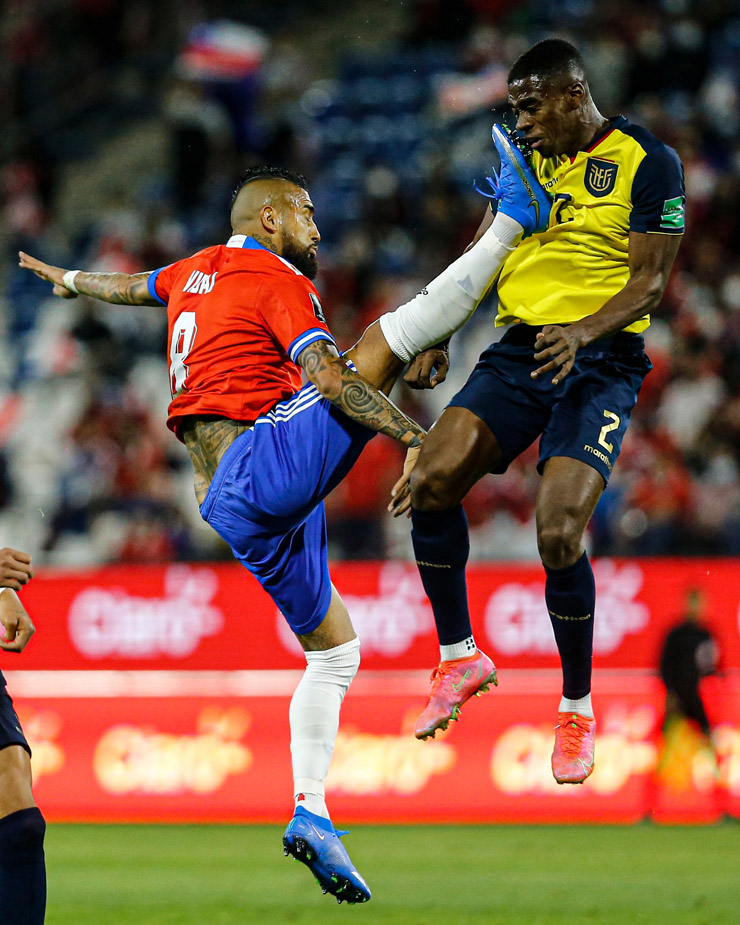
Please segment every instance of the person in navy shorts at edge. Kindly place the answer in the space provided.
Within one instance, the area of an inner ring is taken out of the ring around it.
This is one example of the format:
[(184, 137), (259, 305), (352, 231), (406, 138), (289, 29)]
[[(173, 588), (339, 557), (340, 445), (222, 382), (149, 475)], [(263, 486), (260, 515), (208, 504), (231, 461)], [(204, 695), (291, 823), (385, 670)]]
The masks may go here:
[[(32, 792), (31, 751), (6, 688), (6, 681), (0, 671), (0, 921), (5, 925), (41, 925), (45, 918), (46, 896), (46, 878), (44, 844), (46, 826), (44, 818), (34, 801)], [(0, 550), (0, 623), (3, 629), (0, 649), (10, 653), (21, 653), (34, 633), (35, 627), (15, 592), (28, 583), (33, 576), (31, 557), (26, 553), (6, 547)]]
[(323, 889), (341, 901), (364, 902), (370, 898), (369, 888), (352, 864), (330, 820), (324, 796), (324, 784), (334, 746), (341, 702), (359, 666), (359, 643), (347, 611), (329, 577), (323, 498), (349, 471), (369, 439), (379, 431), (411, 448), (411, 461), (425, 435), (423, 429), (400, 412), (386, 397), (407, 362), (418, 358), (408, 374), (420, 386), (434, 386), (445, 377), (447, 352), (436, 348), (470, 317), (502, 264), (523, 235), (534, 233), (529, 215), (515, 211), (509, 217), (504, 195), (496, 218), (477, 243), (408, 302), (370, 326), (354, 347), (341, 356), (325, 320), (318, 292), (310, 281), (316, 273), (319, 236), (305, 179), (282, 168), (260, 167), (249, 170), (235, 193), (231, 213), (232, 235), (228, 241), (158, 270), (130, 275), (63, 270), (20, 253), (20, 264), (53, 284), (53, 293), (67, 299), (81, 294), (120, 304), (167, 306), (171, 400), (168, 425), (189, 450), (195, 476), (195, 492), (203, 518), (214, 528), (275, 601), (305, 650), (307, 667), (290, 705), (295, 814), (283, 837), (284, 850), (308, 865)]

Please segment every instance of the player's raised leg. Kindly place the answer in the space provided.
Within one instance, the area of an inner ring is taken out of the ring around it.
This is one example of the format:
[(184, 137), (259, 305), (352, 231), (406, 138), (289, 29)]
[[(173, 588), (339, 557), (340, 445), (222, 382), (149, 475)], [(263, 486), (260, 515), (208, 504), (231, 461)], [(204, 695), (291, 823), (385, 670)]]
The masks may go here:
[(545, 598), (560, 657), (563, 675), (562, 697), (559, 705), (552, 765), (553, 774), (558, 783), (581, 783), (593, 772), (595, 721), (591, 701), (591, 681), (595, 594), (594, 578), (589, 559), (583, 547), (583, 535), (604, 488), (604, 481), (600, 473), (579, 460), (563, 457), (552, 457), (545, 464), (536, 510), (538, 546), (546, 574)]
[(449, 722), (458, 718), (463, 704), (472, 696), (488, 689), (491, 683), (496, 684), (496, 670), (491, 659), (476, 647), (469, 615), (465, 571), (469, 549), (467, 522), (461, 501), (475, 482), (500, 464), (503, 457), (498, 442), (488, 427), (476, 414), (464, 407), (448, 407), (423, 443), (418, 463), (411, 476), (412, 522), (412, 538), (417, 565), (425, 590), (433, 609), (440, 647), (440, 664), (434, 669), (428, 702), (417, 722), (415, 733), (418, 739), (432, 738), (438, 728), (446, 728)]
[[(502, 462), (503, 455), (495, 437), (483, 420), (465, 407), (447, 408), (424, 442), (411, 481), (412, 517), (412, 537), (418, 569), (434, 612), (440, 646), (440, 663), (432, 674), (432, 685), (427, 705), (418, 720), (415, 733), (418, 738), (433, 737), (437, 729), (458, 718), (463, 703), (496, 682), (496, 670), (490, 658), (476, 648), (469, 616), (465, 575), (469, 547), (467, 523), (461, 501), (475, 482)], [(447, 270), (469, 268), (460, 262), (480, 254), (473, 264), (476, 272), (493, 268), (493, 277), (520, 238), (543, 231), (549, 222), (550, 200), (522, 153), (499, 125), (494, 125), (492, 135), (500, 160), (500, 172), (489, 179), (490, 192), (483, 193), (499, 203), (493, 222), (468, 252)], [(391, 325), (407, 306), (403, 306), (396, 312), (382, 317), (381, 326), (396, 354), (402, 355), (395, 345), (399, 338), (405, 344), (415, 343), (405, 324)], [(475, 277), (460, 273), (457, 282), (458, 292), (465, 289)], [(411, 314), (411, 319), (421, 329), (421, 315)]]
[(392, 387), (404, 364), (426, 349), (447, 339), (468, 320), (490, 287), (505, 260), (521, 239), (546, 228), (549, 220), (550, 200), (521, 153), (498, 126), (493, 127), (493, 138), (501, 160), (500, 173), (489, 180), (493, 191), (483, 194), (498, 200), (498, 210), (492, 222), (475, 243), (410, 301), (381, 317), (378, 323), (369, 327), (357, 345), (347, 352), (360, 373), (384, 392)]
[(347, 610), (333, 585), (327, 615), (315, 631), (297, 636), (306, 653), (307, 667), (291, 701), (290, 712), (291, 742), (294, 782), (295, 813), (283, 836), (284, 852), (307, 865), (319, 882), (323, 892), (336, 896), (338, 902), (361, 903), (372, 898), (369, 888), (352, 863), (340, 839), (341, 835), (331, 823), (325, 800), (325, 785), (338, 729), (341, 702), (360, 665), (360, 643), (354, 631)]
[[(46, 876), (44, 850), (45, 821), (32, 796), (30, 757), (25, 748), (17, 743), (0, 748), (0, 920), (6, 925), (40, 925), (44, 922), (46, 901)], [(3, 683), (0, 693), (3, 725), (15, 716)], [(20, 730), (16, 718), (10, 731), (17, 741)]]

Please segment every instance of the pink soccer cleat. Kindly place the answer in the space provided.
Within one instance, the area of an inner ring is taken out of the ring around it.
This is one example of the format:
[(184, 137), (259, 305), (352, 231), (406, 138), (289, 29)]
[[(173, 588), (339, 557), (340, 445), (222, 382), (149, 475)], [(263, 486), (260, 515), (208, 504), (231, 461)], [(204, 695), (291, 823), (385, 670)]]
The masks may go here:
[(434, 738), (437, 729), (446, 729), (451, 721), (456, 721), (460, 714), (462, 705), (473, 695), (477, 696), (488, 690), (491, 684), (497, 685), (496, 668), (489, 657), (478, 650), (475, 655), (455, 660), (443, 661), (433, 671), (431, 677), (432, 685), (428, 703), (416, 723), (415, 732), (416, 739)]
[(559, 712), (555, 738), (555, 744), (551, 762), (554, 778), (560, 784), (568, 783), (575, 784), (583, 783), (592, 772), (594, 764), (594, 746), (596, 723), (594, 719), (574, 713)]

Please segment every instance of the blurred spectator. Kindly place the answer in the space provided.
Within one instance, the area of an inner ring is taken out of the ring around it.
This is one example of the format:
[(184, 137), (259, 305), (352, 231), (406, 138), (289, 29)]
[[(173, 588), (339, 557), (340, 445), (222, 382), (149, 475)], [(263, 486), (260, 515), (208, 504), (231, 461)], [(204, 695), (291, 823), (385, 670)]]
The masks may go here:
[[(507, 69), (522, 50), (550, 33), (570, 35), (592, 63), (594, 96), (608, 113), (623, 112), (677, 147), (686, 168), (687, 231), (663, 305), (646, 336), (653, 363), (617, 468), (593, 520), (591, 543), (599, 555), (740, 554), (740, 53), (740, 10), (729, 2), (636, 2), (471, 0), (456, 4), (427, 0), (396, 6), (373, 0), (336, 12), (332, 5), (270, 0), (252, 5), (108, 0), (59, 0), (52, 5), (14, 0), (0, 10), (0, 111), (5, 129), (0, 144), (0, 374), (8, 480), (0, 518), (28, 519), (44, 501), (47, 558), (56, 561), (128, 559), (214, 556), (221, 551), (200, 527), (185, 454), (163, 425), (168, 389), (164, 309), (101, 308), (83, 300), (59, 305), (34, 278), (15, 269), (17, 248), (66, 264), (131, 273), (168, 264), (223, 234), (222, 213), (240, 166), (270, 159), (307, 173), (322, 235), (320, 285), (330, 325), (342, 347), (350, 346), (367, 323), (406, 300), (468, 244), (486, 207), (471, 185), (491, 170), (491, 106), (501, 118)], [(403, 524), (388, 525), (384, 495), (401, 468), (386, 440), (371, 442), (354, 475), (326, 505), (337, 556), (411, 554)], [(532, 538), (536, 479), (517, 461), (504, 476), (483, 481), (468, 505), (474, 558), (537, 555)], [(434, 420), (484, 345), (493, 338), (494, 295), (453, 341), (451, 380), (436, 393), (399, 400), (422, 419)], [(29, 427), (40, 415), (49, 415), (43, 445)], [(77, 207), (94, 200), (94, 212)]]
[(719, 651), (714, 637), (703, 621), (705, 601), (701, 590), (693, 589), (687, 593), (685, 609), (675, 626), (667, 634), (660, 656), (660, 676), (666, 689), (666, 703), (665, 728), (680, 719), (689, 720), (697, 724), (706, 737), (710, 735), (710, 724), (700, 692), (700, 683), (702, 679), (716, 673), (719, 660)]

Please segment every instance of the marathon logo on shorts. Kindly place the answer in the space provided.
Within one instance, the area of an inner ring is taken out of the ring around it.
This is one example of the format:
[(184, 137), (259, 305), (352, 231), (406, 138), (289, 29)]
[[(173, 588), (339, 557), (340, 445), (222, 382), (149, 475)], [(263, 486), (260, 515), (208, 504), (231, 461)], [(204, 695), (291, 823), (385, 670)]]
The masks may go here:
[(609, 194), (614, 189), (618, 168), (618, 163), (600, 158), (588, 158), (584, 180), (585, 187), (593, 196), (600, 198)]
[(309, 291), (309, 296), (313, 307), (314, 313), (317, 319), (326, 325), (326, 321), (321, 304), (317, 296), (313, 293)]
[(193, 271), (183, 289), (183, 292), (198, 294), (205, 294), (211, 292), (215, 283), (217, 271), (210, 275), (206, 274), (201, 271)]
[(584, 445), (583, 449), (587, 452), (591, 453), (603, 462), (606, 466), (610, 472), (612, 468), (612, 463), (606, 454), (589, 445)]

